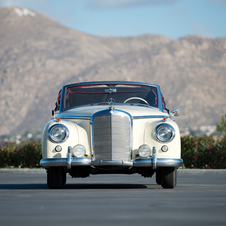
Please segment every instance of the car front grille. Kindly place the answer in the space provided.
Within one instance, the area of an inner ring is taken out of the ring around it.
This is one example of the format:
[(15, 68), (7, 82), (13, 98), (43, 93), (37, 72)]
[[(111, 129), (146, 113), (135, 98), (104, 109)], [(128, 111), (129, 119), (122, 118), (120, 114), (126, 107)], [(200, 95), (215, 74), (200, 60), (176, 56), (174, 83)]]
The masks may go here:
[(124, 112), (118, 110), (114, 110), (108, 109), (94, 114), (92, 121), (93, 131), (92, 129), (93, 137), (93, 148), (96, 161), (105, 160), (115, 160), (128, 161), (130, 160), (131, 144), (131, 119), (130, 115)]

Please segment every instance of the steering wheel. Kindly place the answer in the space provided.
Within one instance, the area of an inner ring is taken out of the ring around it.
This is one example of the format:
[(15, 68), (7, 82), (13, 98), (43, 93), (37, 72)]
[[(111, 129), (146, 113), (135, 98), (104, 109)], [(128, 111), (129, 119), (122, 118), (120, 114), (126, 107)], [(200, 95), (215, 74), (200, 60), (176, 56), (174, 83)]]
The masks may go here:
[(127, 99), (123, 102), (126, 103), (131, 100), (135, 99), (140, 100), (144, 102), (148, 105), (149, 105), (147, 101), (145, 99), (138, 97), (132, 97)]

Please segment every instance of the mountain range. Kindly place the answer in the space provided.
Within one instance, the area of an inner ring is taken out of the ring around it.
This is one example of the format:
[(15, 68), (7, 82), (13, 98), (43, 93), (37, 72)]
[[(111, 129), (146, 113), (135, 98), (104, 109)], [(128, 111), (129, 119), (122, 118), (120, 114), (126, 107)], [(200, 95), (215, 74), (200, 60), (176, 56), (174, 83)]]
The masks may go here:
[(7, 134), (21, 134), (27, 131), (42, 131), (46, 122), (51, 119), (51, 111), (55, 103), (58, 92), (63, 85), (86, 81), (115, 80), (146, 82), (160, 85), (168, 108), (172, 110), (179, 107), (181, 115), (175, 119), (181, 128), (209, 125), (215, 125), (226, 112), (226, 38), (208, 38), (196, 36), (188, 36), (175, 40), (161, 35), (149, 34), (132, 37), (104, 37), (91, 35), (66, 27), (41, 13), (15, 6), (0, 9), (0, 117), (0, 135)]

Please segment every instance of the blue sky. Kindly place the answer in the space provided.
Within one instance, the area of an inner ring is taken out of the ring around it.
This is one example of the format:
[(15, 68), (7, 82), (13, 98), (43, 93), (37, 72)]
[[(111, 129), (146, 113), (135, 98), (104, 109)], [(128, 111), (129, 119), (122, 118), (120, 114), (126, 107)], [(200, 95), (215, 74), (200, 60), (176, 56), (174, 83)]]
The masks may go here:
[(0, 7), (15, 6), (25, 7), (43, 13), (61, 23), (72, 28), (89, 34), (103, 36), (135, 36), (150, 33), (164, 35), (169, 37), (175, 39), (188, 35), (197, 35), (211, 38), (222, 37), (226, 37), (226, 0), (0, 0)]

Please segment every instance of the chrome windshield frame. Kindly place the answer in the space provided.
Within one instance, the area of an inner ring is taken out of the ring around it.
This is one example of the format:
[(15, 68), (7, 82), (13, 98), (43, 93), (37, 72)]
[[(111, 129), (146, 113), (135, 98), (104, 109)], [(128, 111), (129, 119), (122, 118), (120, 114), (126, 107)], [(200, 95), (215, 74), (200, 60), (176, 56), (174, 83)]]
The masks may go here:
[(97, 85), (132, 85), (149, 86), (154, 87), (157, 89), (158, 103), (158, 109), (163, 112), (164, 112), (161, 90), (159, 85), (147, 83), (138, 82), (120, 81), (98, 81), (94, 82), (86, 82), (70, 84), (66, 85), (62, 87), (61, 97), (59, 113), (61, 113), (65, 111), (65, 100), (66, 100), (65, 96), (67, 88), (79, 86)]

